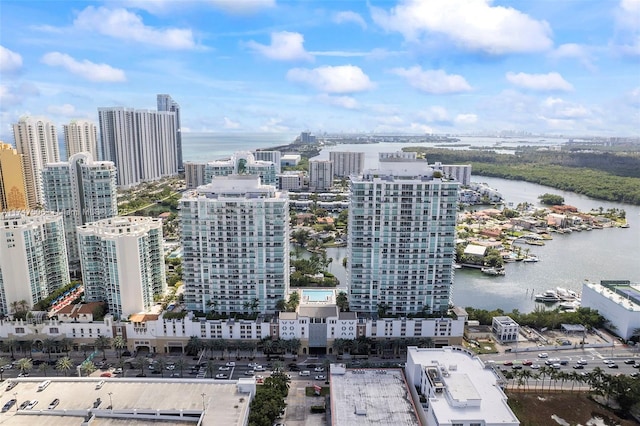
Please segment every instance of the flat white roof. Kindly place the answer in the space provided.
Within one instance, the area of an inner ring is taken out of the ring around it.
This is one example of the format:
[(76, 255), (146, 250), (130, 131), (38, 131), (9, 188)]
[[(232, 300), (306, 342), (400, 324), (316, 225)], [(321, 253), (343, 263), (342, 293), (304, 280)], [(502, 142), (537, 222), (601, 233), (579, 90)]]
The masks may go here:
[[(640, 312), (640, 305), (634, 302), (632, 297), (626, 297), (613, 291), (610, 289), (598, 283), (585, 283), (584, 287), (588, 288), (599, 294), (603, 297), (619, 305), (628, 311)], [(624, 291), (628, 291), (632, 295), (640, 294), (640, 285), (636, 284), (631, 284), (617, 286), (615, 287), (622, 288), (628, 287)], [(583, 298), (584, 296), (584, 288), (583, 289)]]
[[(374, 425), (415, 426), (420, 424), (403, 372), (399, 369), (361, 369), (363, 370), (336, 368), (332, 364), (331, 371), (331, 406), (332, 424), (337, 425)], [(344, 371), (344, 374), (336, 374), (336, 370), (340, 373)]]
[[(7, 412), (1, 415), (3, 425), (24, 425), (45, 424), (49, 426), (81, 424), (84, 416), (92, 408), (98, 397), (102, 402), (93, 411), (97, 418), (92, 424), (101, 426), (106, 425), (141, 425), (163, 420), (165, 424), (186, 425), (196, 425), (197, 419), (202, 419), (202, 425), (243, 425), (248, 412), (251, 399), (249, 393), (239, 393), (237, 381), (227, 380), (193, 379), (181, 379), (169, 378), (165, 379), (93, 378), (64, 378), (49, 377), (51, 384), (42, 391), (38, 391), (38, 386), (44, 379), (32, 378), (10, 379), (19, 383), (7, 393), (3, 387), (0, 401), (2, 405), (15, 396), (18, 405), (27, 400), (38, 400), (38, 404), (31, 410), (16, 410), (16, 404)], [(58, 397), (59, 405), (52, 410), (48, 410), (49, 403)], [(96, 384), (104, 379), (105, 383), (100, 389), (96, 389)], [(112, 400), (113, 410), (109, 408)], [(6, 387), (7, 380), (2, 385)]]
[(485, 369), (483, 364), (479, 358), (469, 356), (466, 352), (449, 347), (439, 348), (423, 348), (409, 347), (407, 365), (418, 364), (423, 369), (434, 366), (442, 373), (442, 382), (445, 388), (443, 392), (430, 399), (429, 403), (440, 424), (446, 424), (460, 422), (483, 421), (487, 424), (519, 424), (519, 421), (508, 406), (506, 396), (497, 384), (497, 378), (491, 369)]

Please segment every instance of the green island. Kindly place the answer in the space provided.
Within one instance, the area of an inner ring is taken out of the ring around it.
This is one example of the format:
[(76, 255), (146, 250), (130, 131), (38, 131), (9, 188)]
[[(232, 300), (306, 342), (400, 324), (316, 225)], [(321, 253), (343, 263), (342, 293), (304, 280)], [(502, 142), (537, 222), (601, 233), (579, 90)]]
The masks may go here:
[(416, 147), (407, 147), (402, 150), (415, 152), (428, 159), (429, 163), (440, 162), (444, 164), (471, 164), (474, 175), (497, 177), (512, 180), (526, 181), (580, 194), (601, 200), (640, 205), (640, 146), (635, 146), (623, 151), (597, 150), (601, 147), (592, 147), (588, 150), (563, 149), (559, 150), (542, 150), (538, 147), (521, 147), (512, 154), (500, 154), (490, 150), (456, 150)]

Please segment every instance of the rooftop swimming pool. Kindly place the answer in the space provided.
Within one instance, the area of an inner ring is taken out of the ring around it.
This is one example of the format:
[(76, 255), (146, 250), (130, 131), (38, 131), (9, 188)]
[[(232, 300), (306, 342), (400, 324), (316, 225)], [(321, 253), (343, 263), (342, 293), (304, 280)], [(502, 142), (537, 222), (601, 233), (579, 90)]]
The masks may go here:
[(312, 302), (323, 302), (330, 301), (333, 295), (333, 290), (308, 290), (304, 289), (306, 290), (302, 290), (302, 297), (303, 301)]

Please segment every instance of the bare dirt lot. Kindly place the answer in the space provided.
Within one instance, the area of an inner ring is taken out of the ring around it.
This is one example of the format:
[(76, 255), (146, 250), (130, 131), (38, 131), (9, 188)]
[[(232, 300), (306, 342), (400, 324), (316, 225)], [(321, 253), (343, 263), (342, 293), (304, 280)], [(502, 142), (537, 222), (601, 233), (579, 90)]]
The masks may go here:
[(557, 425), (610, 426), (616, 425), (623, 426), (638, 425), (632, 418), (622, 419), (613, 412), (592, 401), (585, 393), (566, 393), (551, 394), (507, 392), (509, 405), (520, 421), (521, 426)]

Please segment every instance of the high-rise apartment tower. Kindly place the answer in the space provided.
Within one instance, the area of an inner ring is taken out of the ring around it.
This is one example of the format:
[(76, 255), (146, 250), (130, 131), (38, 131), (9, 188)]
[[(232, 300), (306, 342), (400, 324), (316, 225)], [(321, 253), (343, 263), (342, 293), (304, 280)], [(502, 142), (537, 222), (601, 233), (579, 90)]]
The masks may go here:
[(112, 161), (94, 161), (90, 153), (75, 153), (68, 162), (50, 163), (43, 169), (42, 176), (44, 191), (44, 199), (46, 210), (58, 212), (63, 214), (70, 268), (73, 274), (80, 273), (80, 258), (76, 228), (85, 224), (117, 215), (116, 170)]
[(160, 111), (171, 112), (175, 113), (176, 129), (177, 162), (176, 166), (178, 171), (183, 171), (183, 162), (182, 143), (181, 132), (180, 109), (179, 104), (172, 99), (170, 95), (166, 94), (157, 94), (157, 110)]
[(15, 304), (25, 302), (28, 309), (57, 289), (70, 283), (62, 215), (58, 213), (31, 211), (11, 211), (0, 213), (0, 311), (4, 314), (9, 314), (16, 310)]
[(71, 158), (75, 154), (82, 152), (86, 152), (90, 153), (93, 159), (99, 159), (97, 130), (96, 126), (93, 122), (86, 120), (74, 120), (67, 124), (63, 125), (65, 147), (67, 159)]
[(23, 158), (11, 145), (0, 142), (0, 211), (11, 210), (27, 210), (26, 184), (25, 180)]
[(163, 247), (162, 220), (145, 217), (115, 217), (90, 223), (77, 228), (82, 267), (83, 283), (85, 287), (85, 297), (87, 301), (106, 301), (110, 312), (117, 318), (126, 318), (132, 314), (149, 310), (154, 304), (154, 296), (163, 294), (166, 290), (166, 280)]
[(189, 309), (201, 311), (212, 311), (228, 313), (275, 312), (277, 301), (287, 296), (289, 285), (289, 208), (287, 195), (276, 191), (274, 186), (260, 184), (260, 176), (248, 175), (214, 176), (213, 182), (186, 193), (180, 201), (180, 216), (183, 245), (183, 273), (185, 289), (185, 301)]
[(365, 156), (364, 152), (339, 152), (329, 152), (330, 160), (333, 164), (333, 172), (335, 177), (346, 178), (353, 174), (354, 175), (359, 175), (363, 173)]
[(379, 170), (365, 170), (362, 177), (351, 176), (350, 185), (348, 257), (347, 273), (351, 310), (359, 312), (381, 312), (397, 315), (444, 312), (448, 309), (453, 278), (453, 266), (455, 251), (455, 233), (458, 183), (439, 178), (425, 161), (408, 158), (386, 156), (380, 160)]
[(34, 208), (41, 207), (43, 202), (43, 195), (41, 181), (41, 171), (47, 163), (60, 161), (57, 132), (54, 124), (50, 121), (44, 118), (26, 117), (21, 117), (19, 122), (13, 125), (13, 131), (17, 152), (23, 156), (24, 173), (27, 193), (27, 203), (29, 208)]

